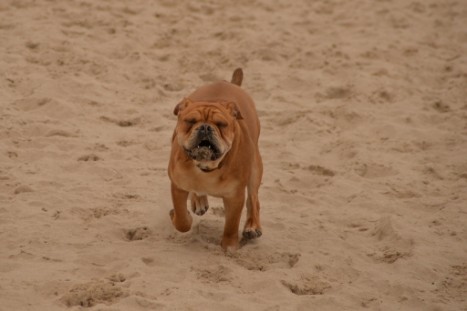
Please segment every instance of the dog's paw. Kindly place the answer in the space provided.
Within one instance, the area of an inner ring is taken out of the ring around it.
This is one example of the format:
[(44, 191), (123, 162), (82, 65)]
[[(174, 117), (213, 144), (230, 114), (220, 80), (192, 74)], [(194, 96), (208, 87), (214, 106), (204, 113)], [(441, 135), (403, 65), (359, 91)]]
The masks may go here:
[(207, 206), (200, 206), (202, 207), (197, 206), (196, 207), (192, 207), (192, 210), (196, 215), (201, 216), (203, 215), (208, 211), (209, 207)]
[(262, 230), (259, 228), (255, 229), (251, 228), (246, 228), (243, 232), (242, 234), (244, 239), (249, 240), (256, 239), (254, 238), (259, 238), (262, 234)]
[(233, 253), (238, 250), (240, 246), (237, 235), (233, 236), (235, 237), (228, 237), (224, 236), (222, 239), (221, 244), (222, 249), (226, 252), (229, 253)]
[(193, 193), (191, 195), (191, 206), (192, 212), (199, 216), (201, 216), (205, 214), (208, 210), (209, 209), (208, 200), (206, 195), (202, 196), (199, 196)]
[(192, 217), (188, 211), (187, 209), (186, 214), (187, 215), (182, 215), (182, 217), (177, 216), (177, 215), (174, 209), (172, 209), (169, 213), (172, 222), (174, 226), (178, 231), (182, 232), (186, 232), (190, 230), (191, 229), (192, 221)]

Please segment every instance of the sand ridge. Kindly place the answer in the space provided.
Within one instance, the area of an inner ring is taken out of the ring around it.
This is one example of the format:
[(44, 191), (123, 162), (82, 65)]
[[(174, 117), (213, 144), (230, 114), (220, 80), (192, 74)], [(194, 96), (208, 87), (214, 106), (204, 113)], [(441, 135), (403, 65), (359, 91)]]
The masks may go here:
[[(0, 310), (462, 310), (467, 309), (467, 249), (466, 245), (467, 127), (467, 5), (461, 1), (354, 0), (350, 1), (173, 1), (7, 0), (0, 5)], [(166, 169), (174, 124), (173, 107), (196, 87), (215, 80), (229, 79), (234, 68), (244, 68), (243, 86), (255, 100), (262, 126), (260, 145), (266, 171), (260, 193), (264, 235), (257, 241), (244, 245), (236, 254), (224, 255), (219, 246), (224, 212), (220, 201), (212, 200), (210, 209), (203, 217), (196, 217), (193, 229), (184, 235), (174, 231), (169, 221), (169, 182)]]

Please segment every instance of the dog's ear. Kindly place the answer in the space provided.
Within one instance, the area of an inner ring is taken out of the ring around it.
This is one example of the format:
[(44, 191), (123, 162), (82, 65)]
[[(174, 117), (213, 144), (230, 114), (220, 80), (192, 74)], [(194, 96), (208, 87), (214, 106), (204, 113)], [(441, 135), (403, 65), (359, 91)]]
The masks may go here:
[(179, 112), (186, 108), (186, 107), (192, 103), (192, 101), (190, 99), (186, 98), (184, 98), (181, 102), (176, 105), (173, 112), (174, 114), (174, 115), (178, 116)]
[(222, 104), (229, 110), (233, 117), (239, 120), (243, 119), (243, 115), (242, 117), (240, 110), (238, 108), (237, 104), (234, 102), (227, 102)]

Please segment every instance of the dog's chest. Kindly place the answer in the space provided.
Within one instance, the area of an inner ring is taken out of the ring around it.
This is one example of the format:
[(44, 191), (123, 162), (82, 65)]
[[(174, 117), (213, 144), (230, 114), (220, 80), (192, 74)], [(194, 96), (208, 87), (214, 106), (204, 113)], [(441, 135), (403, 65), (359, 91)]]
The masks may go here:
[(196, 193), (199, 195), (209, 195), (219, 197), (229, 196), (235, 193), (238, 182), (234, 180), (227, 178), (222, 178), (222, 175), (218, 172), (213, 172), (207, 173), (203, 172), (196, 168), (194, 169), (183, 176), (179, 179), (177, 183), (179, 187), (187, 191)]

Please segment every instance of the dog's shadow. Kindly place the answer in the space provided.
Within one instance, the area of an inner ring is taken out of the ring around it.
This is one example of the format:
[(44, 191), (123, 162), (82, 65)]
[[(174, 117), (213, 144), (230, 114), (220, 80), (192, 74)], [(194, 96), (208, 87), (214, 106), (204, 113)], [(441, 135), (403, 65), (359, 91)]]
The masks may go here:
[(223, 231), (223, 221), (218, 219), (202, 218), (198, 222), (194, 224), (192, 230), (193, 234), (193, 238), (199, 242), (209, 247), (213, 245), (219, 247), (221, 242)]
[[(200, 217), (192, 214), (194, 219), (192, 227), (190, 231), (186, 233), (171, 235), (171, 240), (181, 243), (196, 244), (199, 248), (199, 244), (208, 249), (215, 250), (220, 249), (221, 240), (223, 235), (224, 225), (225, 221), (224, 216), (224, 208), (218, 206), (210, 208), (206, 214)], [(249, 240), (242, 237), (242, 232), (239, 230), (240, 244), (240, 248), (248, 244), (253, 244), (253, 240)]]
[[(204, 219), (192, 227), (193, 233), (192, 238), (196, 241), (204, 245), (205, 247), (210, 248), (214, 247), (219, 249), (221, 241), (223, 232), (223, 222), (215, 220), (208, 219)], [(239, 235), (241, 238), (239, 242), (241, 248), (249, 244), (254, 244), (255, 240), (245, 239), (239, 231)]]

